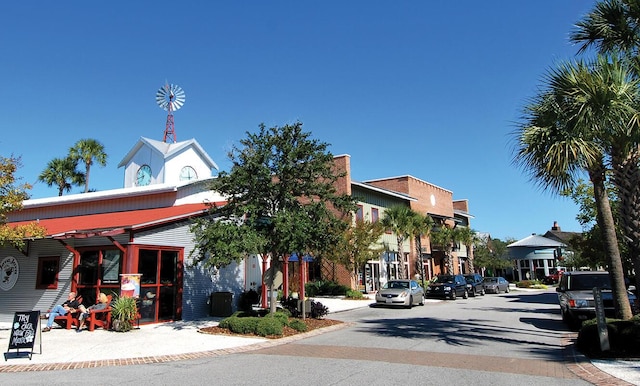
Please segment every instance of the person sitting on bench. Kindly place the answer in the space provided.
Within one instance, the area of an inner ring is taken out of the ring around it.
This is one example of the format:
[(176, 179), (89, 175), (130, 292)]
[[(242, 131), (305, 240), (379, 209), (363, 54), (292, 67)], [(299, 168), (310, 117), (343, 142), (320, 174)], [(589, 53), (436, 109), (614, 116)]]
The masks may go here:
[(66, 301), (60, 305), (56, 305), (49, 313), (46, 327), (41, 330), (44, 332), (50, 331), (56, 317), (59, 316), (63, 316), (70, 312), (75, 312), (75, 309), (81, 305), (76, 298), (76, 292), (70, 292)]
[(98, 303), (87, 308), (80, 304), (79, 311), (80, 309), (79, 322), (77, 328), (77, 332), (80, 332), (84, 326), (85, 320), (90, 314), (90, 310), (102, 310), (107, 308), (108, 298), (104, 293), (100, 293), (98, 299)]

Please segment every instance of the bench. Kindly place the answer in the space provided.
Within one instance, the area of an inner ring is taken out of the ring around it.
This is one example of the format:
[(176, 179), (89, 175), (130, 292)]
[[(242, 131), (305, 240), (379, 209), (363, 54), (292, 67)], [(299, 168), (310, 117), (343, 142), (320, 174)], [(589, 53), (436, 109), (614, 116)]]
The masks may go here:
[(85, 324), (89, 331), (94, 331), (95, 327), (100, 327), (106, 330), (110, 329), (111, 325), (111, 308), (110, 304), (112, 300), (112, 295), (107, 295), (107, 306), (105, 309), (97, 310), (89, 310), (89, 315), (85, 319)]
[[(79, 313), (77, 310), (73, 310), (64, 315), (55, 317), (54, 320), (55, 323), (68, 330), (73, 327), (77, 327), (79, 323), (78, 319), (79, 317)], [(82, 297), (78, 295), (77, 299), (79, 304), (83, 303), (82, 302)]]

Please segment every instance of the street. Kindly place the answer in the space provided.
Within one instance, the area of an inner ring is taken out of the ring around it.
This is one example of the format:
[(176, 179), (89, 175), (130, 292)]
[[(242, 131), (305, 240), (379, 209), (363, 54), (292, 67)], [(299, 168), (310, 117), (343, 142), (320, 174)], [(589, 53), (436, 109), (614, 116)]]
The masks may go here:
[(331, 318), (349, 322), (348, 327), (285, 344), (268, 346), (244, 352), (216, 357), (163, 363), (53, 371), (0, 374), (1, 384), (116, 384), (120, 385), (161, 384), (191, 384), (254, 385), (271, 384), (294, 385), (374, 385), (408, 383), (419, 385), (439, 385), (450, 383), (461, 385), (507, 385), (532, 383), (562, 385), (586, 385), (590, 384), (573, 374), (564, 362), (563, 336), (569, 332), (561, 322), (555, 291), (514, 292), (507, 294), (481, 296), (453, 301), (427, 302), (425, 306), (408, 309), (369, 307), (332, 314)]

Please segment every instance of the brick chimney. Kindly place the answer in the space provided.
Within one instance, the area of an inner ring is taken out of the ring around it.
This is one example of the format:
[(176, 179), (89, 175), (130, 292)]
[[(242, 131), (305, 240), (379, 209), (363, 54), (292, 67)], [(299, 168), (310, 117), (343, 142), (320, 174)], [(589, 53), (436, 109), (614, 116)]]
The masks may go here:
[(559, 231), (557, 232), (561, 231), (561, 229), (557, 222), (558, 221), (554, 221), (553, 225), (551, 229), (553, 231)]

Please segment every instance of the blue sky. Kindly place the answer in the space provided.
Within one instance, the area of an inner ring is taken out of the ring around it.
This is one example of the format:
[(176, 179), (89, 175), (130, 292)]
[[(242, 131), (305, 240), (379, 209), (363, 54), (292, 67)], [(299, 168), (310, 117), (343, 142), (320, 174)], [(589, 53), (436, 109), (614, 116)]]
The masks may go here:
[(477, 1), (275, 1), (159, 1), (61, 2), (39, 1), (11, 2), (3, 5), (0, 71), (3, 79), (0, 155), (23, 157), (18, 176), (35, 185), (31, 192), (33, 198), (56, 196), (57, 189), (35, 181), (50, 159), (66, 156), (69, 147), (82, 138), (93, 138), (103, 143), (109, 156), (106, 168), (93, 167), (90, 188), (104, 190), (123, 187), (124, 170), (116, 166), (141, 136), (162, 141), (167, 114), (155, 104), (155, 92), (167, 81), (183, 87), (187, 103), (174, 114), (177, 141), (195, 138), (223, 170), (228, 170), (227, 150), (262, 123), (279, 126), (301, 121), (317, 140), (329, 143), (332, 154), (351, 154), (352, 178), (358, 181), (409, 174), (453, 192), (454, 199), (469, 199), (472, 229), (503, 239), (518, 239), (548, 230), (556, 220), (564, 231), (582, 231), (575, 218), (578, 209), (571, 201), (538, 189), (522, 171), (512, 165), (511, 136), (522, 109), (539, 88), (543, 74), (560, 61), (573, 59), (576, 49), (567, 38), (574, 25), (595, 3), (583, 0)]

